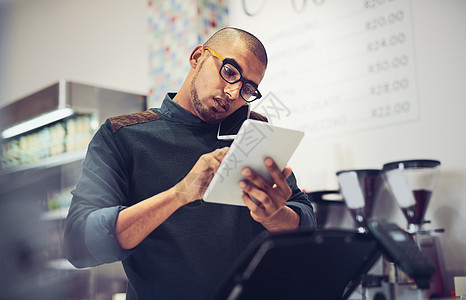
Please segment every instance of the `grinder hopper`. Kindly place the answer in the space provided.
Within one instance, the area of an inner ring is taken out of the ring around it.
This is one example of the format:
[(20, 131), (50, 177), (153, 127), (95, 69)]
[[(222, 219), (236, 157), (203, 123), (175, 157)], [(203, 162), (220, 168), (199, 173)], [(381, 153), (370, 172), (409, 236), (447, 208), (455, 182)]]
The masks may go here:
[(405, 161), (399, 161), (388, 163), (383, 166), (383, 170), (384, 176), (396, 201), (401, 209), (408, 222), (408, 231), (414, 233), (422, 229), (425, 214), (430, 201), (431, 195), (436, 183), (439, 173), (440, 162), (436, 160), (407, 160)]
[(368, 232), (367, 225), (368, 220), (372, 215), (375, 202), (383, 186), (382, 171), (377, 169), (361, 169), (357, 170), (352, 170), (340, 171), (336, 173), (338, 178), (341, 193), (346, 204), (355, 222), (358, 231), (363, 233)]

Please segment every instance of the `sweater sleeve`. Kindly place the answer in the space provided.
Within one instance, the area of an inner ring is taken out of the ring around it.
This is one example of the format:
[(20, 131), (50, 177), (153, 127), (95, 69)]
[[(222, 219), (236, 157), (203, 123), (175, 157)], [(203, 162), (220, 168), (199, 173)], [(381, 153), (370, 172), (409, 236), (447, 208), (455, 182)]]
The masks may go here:
[(292, 190), (292, 195), (287, 202), (287, 206), (294, 210), (300, 217), (300, 229), (315, 229), (317, 225), (315, 214), (311, 203), (306, 194), (298, 188), (296, 179), (293, 173), (288, 177), (287, 181)]
[(110, 122), (108, 120), (97, 132), (89, 145), (87, 153), (83, 163), (83, 169), (76, 188), (72, 193), (73, 197), (69, 212), (65, 222), (64, 239), (64, 252), (69, 261), (76, 267), (88, 267), (121, 260), (127, 257), (132, 252), (120, 248), (115, 238), (115, 225), (119, 212), (126, 207), (124, 203), (128, 193), (128, 181), (125, 161), (116, 144)]

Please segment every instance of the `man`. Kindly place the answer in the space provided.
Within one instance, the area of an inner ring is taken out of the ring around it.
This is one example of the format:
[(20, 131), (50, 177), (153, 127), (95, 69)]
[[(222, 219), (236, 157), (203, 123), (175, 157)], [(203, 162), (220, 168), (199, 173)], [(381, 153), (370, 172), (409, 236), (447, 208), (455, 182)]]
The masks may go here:
[[(257, 88), (264, 75), (267, 63), (266, 52), (261, 42), (251, 34), (235, 28), (225, 28), (214, 34), (205, 44), (194, 49), (189, 59), (191, 69), (184, 83), (177, 94), (168, 94), (159, 108), (129, 115), (110, 118), (98, 131), (90, 144), (83, 166), (83, 171), (75, 191), (65, 227), (65, 254), (76, 267), (86, 267), (121, 260), (128, 278), (127, 299), (207, 299), (238, 256), (257, 234), (264, 230), (272, 232), (294, 231), (301, 227), (315, 227), (315, 219), (312, 207), (305, 194), (300, 191), (289, 167), (281, 171), (270, 157), (264, 161), (274, 180), (273, 186), (249, 168), (242, 170), (244, 178), (237, 186), (243, 190), (244, 207), (208, 203), (201, 201), (205, 190), (225, 155), (231, 142), (217, 139), (218, 124), (246, 103), (261, 96)], [(265, 120), (261, 115), (252, 113), (252, 117)]]

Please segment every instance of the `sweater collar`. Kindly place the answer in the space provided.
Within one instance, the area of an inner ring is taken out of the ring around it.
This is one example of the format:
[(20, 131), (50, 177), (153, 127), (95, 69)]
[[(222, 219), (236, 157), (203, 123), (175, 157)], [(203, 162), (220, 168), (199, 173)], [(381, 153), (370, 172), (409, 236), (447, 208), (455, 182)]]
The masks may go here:
[(167, 93), (164, 99), (160, 108), (160, 112), (166, 117), (185, 123), (196, 124), (208, 124), (199, 118), (188, 111), (175, 102), (174, 103), (173, 99), (177, 93)]

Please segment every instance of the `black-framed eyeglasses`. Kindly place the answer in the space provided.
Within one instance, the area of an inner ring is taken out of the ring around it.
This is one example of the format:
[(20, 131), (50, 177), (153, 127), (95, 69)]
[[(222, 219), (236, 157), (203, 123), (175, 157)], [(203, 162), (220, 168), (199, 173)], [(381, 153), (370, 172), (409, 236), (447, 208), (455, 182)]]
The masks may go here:
[(240, 69), (237, 63), (233, 59), (225, 58), (217, 52), (209, 47), (204, 47), (209, 51), (211, 55), (218, 59), (222, 61), (222, 65), (219, 71), (221, 78), (231, 85), (240, 81), (242, 82), (240, 94), (244, 101), (250, 103), (256, 100), (261, 98), (262, 96), (257, 88), (257, 84), (249, 80), (246, 80), (242, 75), (239, 69)]

